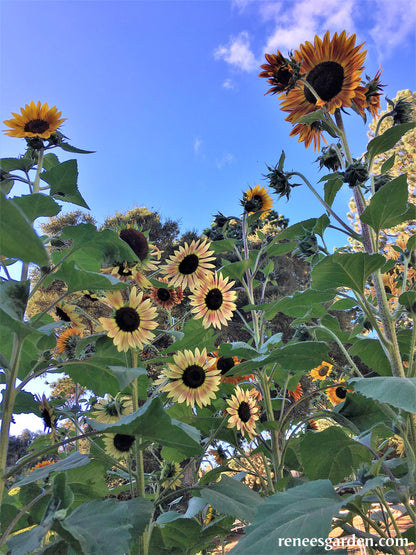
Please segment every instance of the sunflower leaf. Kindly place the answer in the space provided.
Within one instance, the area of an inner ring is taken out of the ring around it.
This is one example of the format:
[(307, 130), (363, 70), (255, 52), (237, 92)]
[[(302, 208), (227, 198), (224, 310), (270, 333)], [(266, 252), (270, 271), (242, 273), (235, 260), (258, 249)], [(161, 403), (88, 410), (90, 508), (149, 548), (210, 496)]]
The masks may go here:
[(397, 408), (402, 409), (411, 413), (415, 413), (416, 401), (416, 378), (386, 377), (371, 377), (369, 378), (352, 378), (348, 383), (353, 385), (354, 391), (357, 391), (366, 397), (373, 399), (381, 403), (387, 403)]
[(242, 260), (225, 265), (220, 269), (224, 277), (229, 277), (234, 280), (241, 280), (245, 271), (251, 267), (252, 263), (251, 259)]
[(397, 125), (388, 129), (381, 135), (373, 139), (368, 143), (367, 150), (369, 157), (373, 157), (384, 152), (393, 148), (403, 135), (412, 129), (416, 126), (416, 122), (414, 122)]
[(67, 457), (57, 462), (47, 466), (33, 470), (29, 475), (21, 479), (16, 479), (15, 485), (20, 487), (24, 485), (29, 484), (38, 480), (44, 480), (53, 472), (60, 472), (88, 464), (90, 460), (88, 455), (82, 454), (78, 452), (74, 452)]
[(339, 172), (335, 172), (327, 175), (320, 179), (320, 182), (325, 181), (324, 190), (324, 199), (326, 203), (331, 207), (338, 192), (343, 185), (343, 180)]
[(78, 148), (73, 146), (68, 143), (62, 142), (60, 142), (59, 147), (63, 149), (65, 151), (74, 153), (87, 154), (95, 153), (95, 151), (90, 151)]
[(324, 120), (325, 118), (324, 112), (321, 110), (317, 110), (313, 112), (312, 112), (301, 117), (294, 122), (296, 124), (305, 124), (310, 125), (315, 122)]
[(66, 260), (58, 269), (57, 271), (49, 275), (45, 280), (45, 286), (58, 279), (65, 282), (68, 288), (68, 293), (72, 293), (78, 291), (88, 290), (92, 291), (103, 290), (109, 290), (124, 289), (127, 285), (113, 276), (85, 270), (79, 268), (73, 260)]
[(20, 158), (4, 158), (0, 159), (0, 166), (2, 170), (6, 172), (10, 172), (16, 170), (27, 171), (32, 168), (35, 164), (34, 159), (27, 157), (22, 157)]
[(32, 222), (39, 217), (51, 217), (56, 215), (60, 212), (61, 208), (50, 196), (39, 193), (35, 194), (25, 195), (18, 197), (14, 197), (12, 200), (13, 204), (19, 207), (25, 215), (28, 220)]
[(42, 180), (49, 184), (50, 188), (50, 195), (56, 197), (61, 200), (75, 204), (83, 207), (89, 210), (89, 207), (78, 190), (77, 182), (78, 174), (77, 160), (68, 160), (57, 165), (48, 170), (42, 172), (40, 176)]
[(277, 237), (279, 241), (283, 239), (299, 239), (303, 237), (307, 233), (311, 233), (314, 228), (316, 224), (317, 220), (316, 218), (310, 218), (312, 219), (305, 220), (292, 225), (288, 227), (279, 233), (278, 237)]
[(354, 393), (354, 395), (347, 395), (345, 401), (341, 404), (339, 410), (337, 406), (333, 413), (337, 412), (350, 421), (358, 429), (360, 433), (367, 431), (373, 426), (378, 423), (389, 424), (391, 419), (381, 410), (380, 406), (376, 401), (369, 399), (358, 393)]
[[(330, 531), (333, 517), (337, 515), (342, 505), (341, 497), (336, 494), (330, 480), (318, 480), (303, 484), (275, 494), (269, 497), (256, 506), (255, 515), (251, 525), (246, 529), (246, 534), (232, 551), (233, 555), (247, 555), (273, 553), (277, 555), (292, 555), (296, 553), (301, 553), (302, 539), (316, 538), (320, 539), (327, 538)], [(286, 545), (285, 539), (295, 539), (301, 543)]]
[(390, 363), (380, 343), (377, 339), (365, 338), (356, 341), (353, 346), (349, 349), (349, 353), (353, 356), (358, 356), (361, 360), (378, 374), (382, 376), (391, 376), (392, 373)]

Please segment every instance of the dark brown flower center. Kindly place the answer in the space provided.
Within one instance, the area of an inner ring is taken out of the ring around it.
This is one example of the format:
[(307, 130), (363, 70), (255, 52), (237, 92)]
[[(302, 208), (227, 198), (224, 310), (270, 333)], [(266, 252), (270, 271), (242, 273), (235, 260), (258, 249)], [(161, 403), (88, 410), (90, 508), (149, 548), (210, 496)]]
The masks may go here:
[(41, 134), (48, 130), (49, 128), (49, 124), (47, 121), (40, 119), (34, 119), (26, 123), (24, 127), (24, 131), (27, 132)]
[(59, 307), (56, 307), (55, 312), (56, 310), (56, 314), (60, 319), (61, 320), (66, 322), (70, 322), (71, 320), (67, 313)]
[(321, 366), (321, 367), (318, 372), (321, 377), (326, 376), (329, 370), (329, 367), (327, 366)]
[(346, 388), (342, 387), (343, 386), (338, 386), (335, 390), (336, 396), (340, 399), (345, 399), (346, 397), (347, 392)]
[(215, 289), (212, 289), (206, 294), (205, 299), (205, 303), (208, 309), (213, 310), (217, 310), (222, 306), (223, 302), (223, 297), (222, 292), (217, 288), (213, 288)]
[(44, 424), (44, 429), (53, 429), (52, 416), (49, 410), (45, 408), (43, 409), (41, 409), (41, 416), (43, 420)]
[(123, 452), (128, 452), (132, 445), (135, 439), (134, 436), (123, 434), (116, 434), (114, 437), (113, 442), (114, 446), (118, 451)]
[(165, 302), (171, 299), (171, 292), (166, 288), (159, 288), (157, 291), (157, 296), (160, 301)]
[(286, 66), (284, 67), (280, 67), (276, 73), (275, 74), (275, 78), (278, 82), (286, 87), (289, 83), (291, 76), (291, 72)]
[[(334, 98), (342, 89), (344, 78), (344, 68), (339, 64), (332, 61), (327, 61), (318, 64), (310, 71), (306, 79), (306, 81), (310, 84), (321, 99), (327, 102)], [(304, 94), (307, 101), (313, 104), (316, 104), (316, 98), (306, 86), (304, 89)]]
[(115, 315), (115, 319), (116, 323), (120, 330), (124, 332), (132, 332), (138, 329), (140, 324), (140, 317), (138, 313), (134, 308), (130, 307), (122, 307), (117, 310)]
[(137, 230), (132, 228), (120, 230), (120, 238), (127, 243), (141, 261), (145, 259), (149, 251), (149, 247), (148, 242), (145, 235), (141, 232)]
[(185, 256), (183, 260), (180, 263), (178, 267), (180, 273), (185, 275), (189, 275), (195, 272), (197, 269), (199, 265), (199, 259), (197, 255), (195, 254), (192, 254)]
[(225, 375), (230, 369), (234, 367), (234, 361), (232, 357), (220, 357), (217, 362), (217, 369), (221, 370), (221, 375)]
[(192, 389), (196, 389), (201, 386), (202, 386), (206, 378), (206, 374), (204, 368), (198, 365), (194, 364), (187, 367), (184, 371), (182, 376), (182, 380), (185, 385)]
[(124, 264), (120, 264), (118, 270), (118, 275), (123, 276), (131, 276), (132, 274), (131, 270), (129, 268), (124, 266)]
[(251, 417), (251, 410), (250, 406), (246, 401), (242, 401), (239, 406), (238, 411), (238, 415), (240, 419), (243, 423), (245, 423), (249, 421)]

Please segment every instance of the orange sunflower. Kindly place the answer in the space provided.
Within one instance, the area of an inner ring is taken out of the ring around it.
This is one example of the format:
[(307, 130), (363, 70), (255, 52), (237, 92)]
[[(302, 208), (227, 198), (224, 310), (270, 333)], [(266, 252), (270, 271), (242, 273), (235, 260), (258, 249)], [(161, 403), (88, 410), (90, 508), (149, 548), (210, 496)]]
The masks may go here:
[(150, 299), (143, 300), (143, 292), (139, 292), (133, 287), (130, 292), (128, 304), (123, 301), (122, 293), (118, 290), (106, 294), (107, 299), (116, 311), (112, 318), (108, 318), (100, 317), (99, 321), (109, 337), (113, 339), (113, 343), (117, 346), (118, 351), (127, 351), (131, 348), (137, 348), (142, 349), (144, 344), (150, 343), (154, 336), (150, 330), (157, 328), (157, 322), (154, 321), (156, 317), (156, 308), (152, 307)]
[(281, 95), (282, 103), (282, 110), (289, 112), (287, 120), (293, 123), (301, 117), (325, 105), (329, 113), (334, 113), (336, 109), (352, 107), (353, 103), (362, 114), (366, 104), (365, 91), (361, 86), (361, 77), (366, 51), (360, 51), (363, 45), (355, 46), (356, 34), (348, 36), (344, 30), (339, 36), (336, 32), (331, 40), (329, 31), (326, 31), (323, 40), (315, 35), (314, 44), (307, 42), (300, 46), (300, 50), (295, 50), (294, 59), (301, 64), (300, 73), (306, 75), (306, 81), (318, 95), (318, 100), (305, 84), (297, 83), (301, 86), (292, 89), (287, 95)]
[(15, 118), (2, 122), (12, 130), (6, 130), (5, 134), (13, 137), (24, 138), (38, 137), (44, 139), (48, 139), (60, 126), (67, 118), (61, 118), (61, 112), (58, 112), (55, 106), (50, 109), (47, 103), (41, 105), (40, 101), (36, 104), (32, 100), (29, 106), (27, 103), (24, 108), (20, 108), (22, 114), (12, 113)]
[(353, 391), (343, 386), (342, 383), (346, 381), (343, 378), (338, 380), (339, 383), (336, 385), (327, 389), (326, 392), (328, 398), (333, 405), (337, 405), (346, 399), (347, 392), (353, 393)]
[(238, 386), (235, 388), (235, 395), (232, 395), (230, 400), (226, 400), (229, 406), (225, 409), (230, 415), (228, 426), (230, 428), (236, 427), (242, 434), (244, 436), (246, 431), (250, 439), (254, 439), (256, 422), (259, 418), (259, 408), (253, 397), (251, 396), (249, 391), (245, 391)]
[(266, 218), (268, 213), (271, 211), (273, 203), (271, 197), (266, 188), (259, 185), (254, 186), (256, 187), (250, 189), (245, 192), (242, 203), (244, 207), (244, 210), (250, 214), (253, 214), (262, 211), (260, 218)]
[(321, 123), (317, 121), (310, 124), (295, 124), (289, 135), (290, 136), (294, 136), (299, 135), (298, 142), (305, 142), (305, 148), (308, 148), (313, 140), (314, 151), (320, 151), (320, 141), (323, 140), (327, 146), (328, 144), (322, 132), (323, 130)]
[(55, 463), (55, 461), (51, 461), (45, 460), (46, 461), (39, 462), (29, 469), (29, 472), (31, 472), (37, 469), (44, 468), (42, 467), (48, 466)]
[(268, 90), (266, 94), (270, 93), (274, 94), (285, 91), (289, 88), (293, 81), (293, 69), (289, 64), (287, 58), (286, 60), (279, 50), (276, 54), (264, 54), (268, 64), (260, 65), (263, 70), (259, 75), (259, 77), (269, 78), (267, 82), (273, 86)]
[(319, 367), (313, 368), (310, 372), (310, 374), (314, 381), (315, 380), (324, 380), (328, 377), (332, 370), (333, 366), (333, 365), (324, 361), (318, 366)]
[(77, 336), (78, 338), (82, 337), (82, 330), (75, 328), (69, 328), (60, 334), (57, 339), (57, 343), (56, 352), (59, 354), (64, 354), (64, 353), (68, 355), (72, 353), (77, 342)]
[(371, 79), (367, 76), (368, 81), (365, 85), (366, 108), (374, 118), (377, 117), (381, 107), (380, 104), (380, 100), (382, 89), (386, 86), (380, 84), (380, 80), (382, 69), (379, 69), (374, 78)]
[[(161, 307), (167, 310), (171, 310), (175, 304), (179, 304), (183, 299), (183, 293), (181, 287), (172, 288), (168, 287), (159, 287), (153, 286), (150, 294), (150, 298)], [(167, 284), (169, 280), (163, 279), (159, 279), (160, 282)]]
[(299, 381), (294, 391), (287, 391), (288, 395), (288, 396), (293, 398), (294, 402), (296, 402), (301, 398), (303, 394), (303, 390), (301, 385)]
[(203, 327), (207, 328), (211, 325), (215, 328), (221, 329), (222, 325), (227, 326), (229, 321), (232, 317), (233, 313), (236, 309), (236, 305), (233, 301), (237, 298), (237, 293), (229, 289), (236, 283), (233, 281), (228, 284), (229, 278), (223, 278), (222, 273), (217, 274), (210, 274), (205, 281), (198, 286), (190, 297), (190, 304), (194, 307), (191, 311), (196, 314), (195, 319), (203, 318)]
[(163, 382), (163, 378), (168, 378), (169, 382), (161, 387), (161, 390), (167, 392), (167, 396), (180, 403), (186, 402), (187, 405), (192, 407), (196, 404), (200, 407), (211, 403), (211, 399), (215, 398), (216, 392), (219, 388), (220, 378), (220, 374), (219, 370), (211, 369), (207, 360), (206, 348), (201, 351), (196, 347), (194, 354), (190, 349), (177, 353), (174, 357), (174, 363), (168, 363), (169, 369), (162, 370), (162, 376), (157, 380)]
[(254, 380), (254, 375), (242, 376), (227, 376), (228, 372), (235, 366), (241, 363), (237, 356), (229, 357), (219, 356), (218, 351), (214, 351), (212, 356), (207, 357), (209, 362), (212, 363), (212, 368), (219, 370), (221, 374), (221, 383), (229, 383), (235, 385), (242, 381), (247, 381), (252, 377)]
[(189, 287), (192, 290), (209, 276), (214, 266), (211, 262), (215, 259), (214, 252), (210, 249), (210, 242), (193, 240), (189, 246), (185, 241), (185, 246), (182, 246), (169, 257), (167, 264), (162, 267), (163, 272), (169, 278), (169, 284), (173, 287), (179, 286), (183, 288)]

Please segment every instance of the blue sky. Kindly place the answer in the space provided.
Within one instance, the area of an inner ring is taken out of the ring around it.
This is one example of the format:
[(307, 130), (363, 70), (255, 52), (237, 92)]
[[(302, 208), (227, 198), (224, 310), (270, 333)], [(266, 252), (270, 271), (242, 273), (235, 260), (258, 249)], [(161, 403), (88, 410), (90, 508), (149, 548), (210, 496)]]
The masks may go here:
[[(182, 231), (207, 228), (218, 210), (227, 215), (238, 215), (242, 191), (257, 184), (267, 184), (262, 178), (267, 164), (275, 165), (283, 149), (286, 153), (286, 169), (302, 171), (313, 183), (319, 179), (315, 153), (288, 136), (292, 126), (285, 121), (276, 97), (266, 96), (267, 82), (257, 77), (266, 52), (275, 53), (278, 48), (284, 53), (326, 31), (356, 33), (358, 43), (366, 42), (366, 72), (372, 77), (382, 66), (385, 95), (393, 98), (397, 90), (408, 88), (415, 90), (415, 46), (416, 6), (407, 0), (296, 0), (277, 2), (243, 0), (225, 1), (80, 1), (39, 1), (1, 0), (0, 5), (1, 26), (0, 63), (2, 82), (0, 94), (1, 122), (32, 100), (55, 105), (67, 119), (61, 129), (74, 145), (97, 152), (93, 155), (77, 156), (79, 167), (79, 187), (97, 221), (101, 224), (106, 217), (141, 205), (159, 211), (162, 217), (180, 220)], [(294, 190), (290, 203), (274, 198), (274, 208), (292, 223), (324, 213), (312, 195), (301, 186)], [(352, 149), (356, 157), (364, 151), (366, 142), (365, 128), (355, 114), (345, 118), (347, 127), (353, 136)], [(2, 136), (0, 140), (1, 156), (13, 156), (24, 152), (24, 140)], [(348, 202), (349, 190), (340, 194), (340, 204)], [(345, 244), (340, 236), (333, 241)], [(58, 153), (63, 161), (68, 155)]]

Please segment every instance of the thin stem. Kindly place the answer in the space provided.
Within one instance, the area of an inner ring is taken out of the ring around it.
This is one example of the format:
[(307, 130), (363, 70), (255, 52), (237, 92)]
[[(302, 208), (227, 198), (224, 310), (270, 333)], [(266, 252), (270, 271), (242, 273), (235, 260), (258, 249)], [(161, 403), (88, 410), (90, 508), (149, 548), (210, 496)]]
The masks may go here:
[[(259, 378), (265, 403), (267, 418), (269, 422), (275, 422), (274, 413), (272, 405), (269, 384), (267, 376), (263, 370), (259, 374)], [(276, 429), (271, 429), (272, 451), (272, 455), (273, 467), (276, 481), (282, 477), (279, 473), (280, 463), (281, 457), (279, 441), (279, 435)]]
[(42, 169), (43, 166), (44, 148), (41, 148), (39, 151), (37, 170), (35, 179), (33, 183), (33, 193), (38, 193), (39, 191), (40, 176)]
[(317, 328), (324, 330), (327, 334), (331, 336), (336, 343), (337, 343), (345, 357), (353, 369), (356, 374), (361, 377), (364, 377), (361, 373), (353, 360), (346, 349), (345, 348), (343, 344), (335, 333), (324, 325), (320, 324)]

